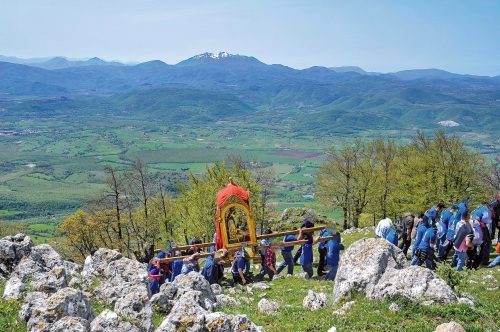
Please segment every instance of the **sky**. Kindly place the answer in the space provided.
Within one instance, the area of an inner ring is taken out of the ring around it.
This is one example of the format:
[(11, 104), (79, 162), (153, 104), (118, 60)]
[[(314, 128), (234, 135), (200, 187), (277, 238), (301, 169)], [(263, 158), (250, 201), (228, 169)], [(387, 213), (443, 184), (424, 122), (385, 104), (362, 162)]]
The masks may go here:
[(298, 69), (314, 66), (336, 67), (341, 66), (358, 66), (367, 71), (392, 72), (409, 69), (438, 68), (456, 73), (493, 76), (500, 75), (500, 1), (492, 0), (455, 1), (447, 0), (325, 0), (118, 0), (18, 0), (14, 1), (0, 1), (0, 55), (24, 58), (60, 56), (71, 58), (89, 58), (95, 56), (109, 61), (138, 62), (161, 60), (169, 64), (174, 64), (200, 53), (225, 51), (232, 54), (252, 56), (267, 64), (281, 64)]

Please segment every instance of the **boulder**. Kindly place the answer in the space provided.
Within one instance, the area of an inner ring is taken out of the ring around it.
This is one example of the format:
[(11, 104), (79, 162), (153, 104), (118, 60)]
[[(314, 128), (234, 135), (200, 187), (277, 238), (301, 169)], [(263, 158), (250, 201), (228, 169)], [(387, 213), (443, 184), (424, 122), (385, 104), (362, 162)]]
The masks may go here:
[(238, 306), (241, 305), (241, 302), (234, 298), (228, 295), (220, 294), (218, 295), (216, 295), (217, 303), (220, 305), (234, 305)]
[(91, 322), (90, 327), (90, 332), (139, 332), (139, 328), (129, 322), (126, 322), (121, 318), (114, 312), (107, 309), (105, 309), (100, 315)]
[[(186, 275), (181, 275), (177, 276), (172, 284), (177, 286), (177, 290), (176, 297), (180, 297), (184, 292), (197, 291), (201, 292), (201, 298), (204, 303), (207, 299), (213, 303), (217, 302), (214, 294), (210, 284), (200, 273), (192, 271)], [(206, 305), (203, 307), (207, 308)]]
[(434, 332), (466, 332), (466, 330), (459, 324), (453, 321), (451, 322), (442, 324), (438, 326)]
[(42, 273), (50, 271), (45, 268), (40, 264), (28, 257), (24, 257), (15, 268), (12, 272), (12, 276), (14, 276), (24, 281), (28, 278), (32, 278), (35, 274)]
[(43, 267), (46, 267), (49, 271), (57, 267), (64, 268), (64, 260), (50, 245), (46, 244), (42, 244), (32, 248), (31, 251), (30, 258), (37, 263)]
[(126, 258), (122, 258), (117, 260), (112, 261), (106, 266), (102, 272), (103, 277), (109, 281), (118, 283), (122, 283), (124, 282), (129, 283), (132, 285), (139, 285), (137, 284), (147, 285), (149, 282), (149, 276), (145, 265), (137, 261)]
[(80, 274), (82, 271), (82, 267), (76, 263), (68, 261), (64, 261), (64, 263), (63, 264), (65, 269), (68, 276), (74, 276)]
[(29, 236), (22, 233), (20, 233), (14, 236), (8, 236), (0, 239), (0, 276), (6, 277), (9, 276), (12, 271), (23, 257), (29, 256), (32, 249), (34, 245)]
[[(96, 251), (92, 259), (92, 266), (90, 269), (95, 269), (98, 274), (103, 272), (104, 270), (111, 262), (116, 261), (122, 258), (121, 253), (115, 250), (111, 250), (106, 248), (101, 248)], [(84, 267), (84, 271), (85, 270), (90, 268), (88, 267)]]
[(66, 273), (65, 268), (57, 267), (46, 273), (36, 273), (33, 277), (33, 281), (30, 283), (34, 291), (39, 291), (47, 293), (54, 293), (63, 288), (67, 287)]
[(205, 315), (207, 315), (211, 312), (202, 307), (202, 296), (200, 291), (189, 291), (184, 293), (181, 297), (176, 300), (169, 315), (166, 317), (156, 331), (157, 332), (166, 332), (177, 331), (181, 329), (186, 332), (202, 331), (205, 324)]
[(134, 320), (139, 322), (138, 326), (140, 326), (139, 331), (142, 332), (151, 332), (153, 329), (153, 312), (151, 304), (148, 300), (148, 291), (146, 286), (135, 285), (128, 288), (126, 293), (119, 299), (116, 302), (114, 309), (115, 313), (127, 319), (134, 321)]
[(325, 293), (315, 293), (314, 291), (310, 290), (309, 290), (307, 295), (303, 300), (303, 307), (306, 308), (310, 308), (313, 312), (321, 307), (325, 307), (327, 303), (327, 298)]
[(155, 311), (166, 313), (169, 313), (173, 305), (173, 301), (169, 300), (171, 299), (164, 293), (160, 292), (156, 294), (155, 294), (150, 298), (150, 302), (151, 304), (155, 309)]
[(214, 294), (214, 295), (218, 295), (223, 293), (223, 291), (222, 287), (218, 284), (215, 283), (215, 284), (210, 285)]
[(206, 310), (202, 307), (203, 297), (200, 291), (188, 291), (181, 296), (175, 303), (169, 315), (164, 320), (160, 326), (155, 332), (168, 332), (175, 331), (196, 332), (200, 331), (209, 332), (231, 331), (266, 332), (263, 328), (257, 326), (248, 319), (246, 315), (229, 315), (222, 312), (218, 312), (214, 313)]
[(121, 298), (125, 294), (127, 294), (129, 288), (134, 286), (128, 283), (120, 283), (116, 284), (105, 281), (100, 281), (100, 283), (96, 286), (92, 292), (92, 296), (97, 299), (107, 303), (108, 304), (114, 306), (117, 300)]
[(403, 269), (394, 269), (387, 271), (377, 283), (377, 287), (373, 289), (370, 297), (374, 299), (380, 299), (386, 297), (401, 297), (416, 301), (431, 300), (441, 303), (452, 303), (458, 300), (457, 296), (449, 286), (432, 271), (426, 268), (415, 266), (411, 266)]
[(88, 332), (90, 324), (88, 320), (80, 317), (64, 317), (56, 322), (51, 328), (51, 332)]
[(384, 297), (403, 297), (414, 301), (431, 300), (443, 303), (450, 303), (457, 300), (456, 296), (448, 285), (432, 271), (423, 267), (409, 266), (405, 256), (401, 250), (384, 239), (365, 238), (355, 242), (344, 253), (341, 258), (334, 286), (334, 301), (338, 302), (342, 298), (350, 295), (352, 291), (364, 292), (369, 299), (380, 299)]
[(259, 311), (268, 315), (278, 315), (280, 306), (277, 302), (267, 300), (266, 298), (262, 298), (259, 302), (258, 305), (258, 309)]
[(3, 299), (8, 300), (18, 300), (23, 292), (25, 291), (25, 286), (23, 282), (19, 278), (15, 277), (12, 277), (6, 282), (3, 297)]
[(55, 323), (63, 317), (79, 317), (91, 322), (96, 317), (92, 310), (90, 302), (87, 296), (82, 291), (69, 288), (63, 288), (48, 298), (42, 304), (40, 300), (36, 309), (35, 310), (31, 309), (29, 319), (27, 323), (28, 331), (47, 332), (51, 331)]
[(28, 321), (32, 315), (36, 311), (41, 311), (45, 306), (48, 295), (44, 293), (40, 292), (30, 292), (25, 296), (24, 303), (19, 313), (19, 317), (21, 320)]

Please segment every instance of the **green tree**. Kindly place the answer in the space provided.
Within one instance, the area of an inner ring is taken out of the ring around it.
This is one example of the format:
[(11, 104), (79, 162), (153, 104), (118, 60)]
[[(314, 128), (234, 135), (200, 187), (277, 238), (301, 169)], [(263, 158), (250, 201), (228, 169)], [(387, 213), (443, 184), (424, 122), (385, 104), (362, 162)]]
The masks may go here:
[(375, 160), (375, 150), (372, 142), (366, 142), (359, 138), (356, 138), (353, 143), (343, 142), (339, 148), (332, 146), (326, 150), (327, 161), (319, 170), (317, 174), (317, 197), (319, 201), (329, 206), (342, 208), (343, 214), (343, 224), (345, 230), (351, 225), (358, 228), (360, 215), (364, 212), (369, 200), (373, 195), (376, 165)]

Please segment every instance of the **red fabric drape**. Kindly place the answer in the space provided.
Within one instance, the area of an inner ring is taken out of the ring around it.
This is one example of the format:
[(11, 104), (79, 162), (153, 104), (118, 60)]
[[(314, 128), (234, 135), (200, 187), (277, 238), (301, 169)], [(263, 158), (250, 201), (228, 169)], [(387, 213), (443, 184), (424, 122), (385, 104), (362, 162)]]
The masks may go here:
[(226, 200), (232, 195), (238, 196), (246, 202), (248, 202), (249, 194), (241, 187), (235, 184), (231, 183), (218, 192), (217, 199), (217, 205), (218, 207), (216, 219), (216, 244), (217, 250), (223, 247), (222, 235), (221, 230), (220, 223), (221, 221), (220, 210)]

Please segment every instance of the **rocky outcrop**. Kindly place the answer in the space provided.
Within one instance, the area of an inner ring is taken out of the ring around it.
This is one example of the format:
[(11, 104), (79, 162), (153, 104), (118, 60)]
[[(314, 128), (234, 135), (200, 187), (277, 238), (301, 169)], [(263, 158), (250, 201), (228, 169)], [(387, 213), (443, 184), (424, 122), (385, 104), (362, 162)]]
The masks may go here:
[(380, 299), (384, 297), (403, 297), (415, 301), (432, 300), (443, 303), (450, 303), (457, 300), (456, 296), (448, 285), (433, 272), (426, 268), (414, 266), (409, 267), (405, 256), (401, 250), (384, 239), (362, 239), (352, 244), (345, 252), (341, 258), (334, 286), (334, 300), (338, 302), (340, 298), (348, 296), (352, 291), (364, 292), (369, 299)]
[(175, 302), (169, 315), (164, 320), (160, 326), (155, 332), (163, 332), (180, 331), (193, 332), (202, 331), (206, 332), (227, 331), (233, 331), (264, 332), (263, 328), (257, 326), (244, 315), (230, 315), (220, 312), (213, 312), (205, 308), (205, 299), (200, 291), (186, 291)]
[(34, 245), (29, 236), (20, 233), (14, 236), (8, 236), (0, 239), (0, 276), (4, 277), (8, 277), (24, 256), (29, 256)]
[(117, 300), (114, 308), (114, 312), (123, 317), (140, 322), (139, 327), (140, 325), (139, 332), (151, 332), (153, 329), (153, 312), (151, 304), (148, 300), (148, 291), (144, 286), (136, 285), (127, 289), (127, 293), (123, 294), (121, 298)]
[(51, 332), (87, 332), (89, 329), (89, 321), (83, 318), (79, 317), (64, 317), (56, 322), (51, 328)]
[(139, 328), (129, 322), (125, 321), (114, 312), (106, 309), (95, 319), (91, 322), (90, 327), (90, 332), (139, 332)]
[(18, 278), (16, 277), (12, 277), (6, 282), (3, 297), (3, 299), (8, 300), (18, 300), (23, 292), (25, 291), (25, 284)]
[(64, 288), (47, 298), (40, 292), (29, 293), (20, 314), (21, 319), (27, 320), (28, 332), (47, 332), (52, 331), (55, 324), (64, 317), (79, 317), (88, 322), (93, 320), (96, 317), (92, 310), (89, 299), (82, 291), (69, 288)]

